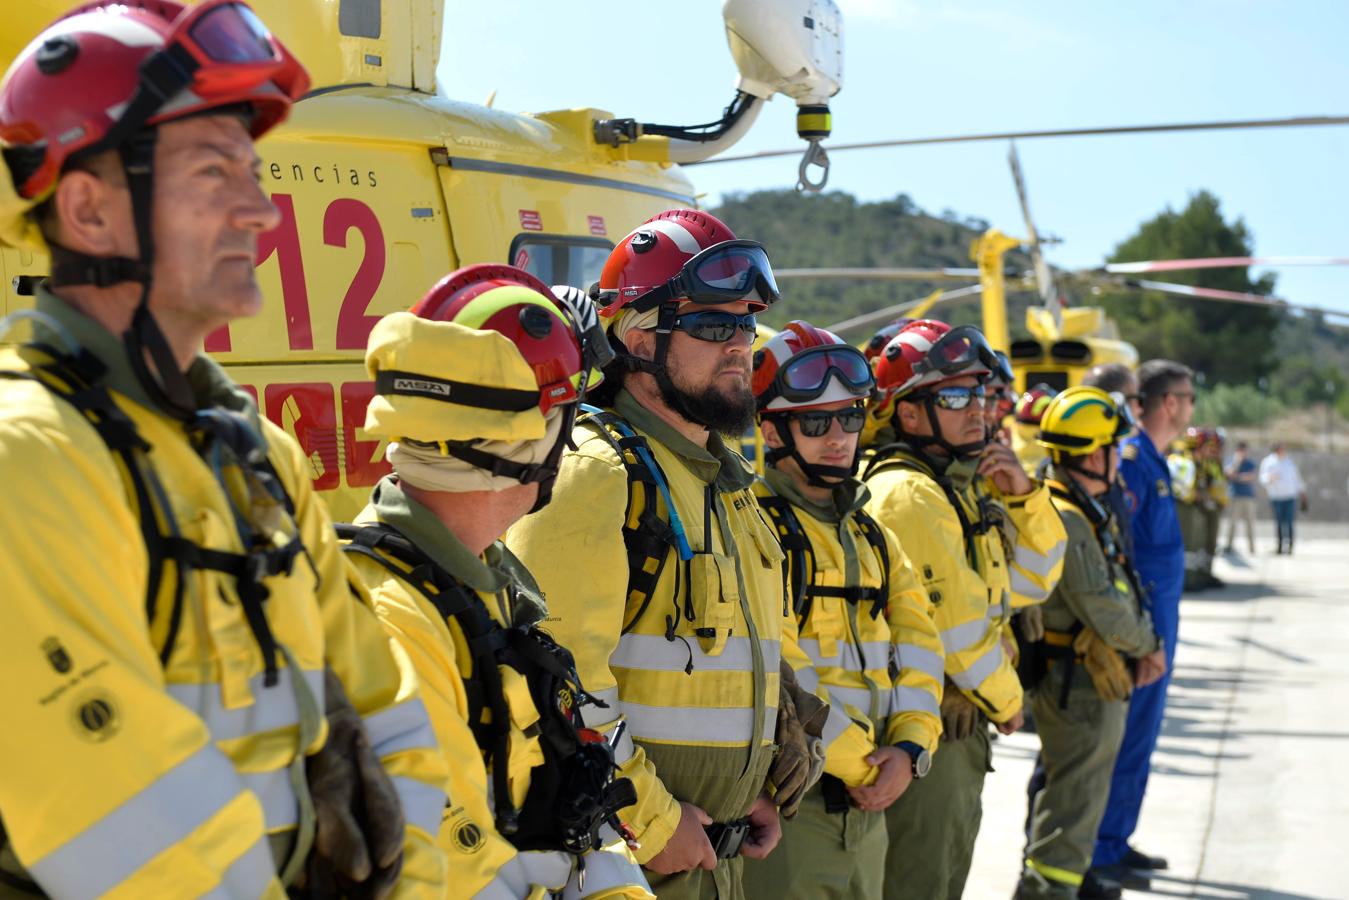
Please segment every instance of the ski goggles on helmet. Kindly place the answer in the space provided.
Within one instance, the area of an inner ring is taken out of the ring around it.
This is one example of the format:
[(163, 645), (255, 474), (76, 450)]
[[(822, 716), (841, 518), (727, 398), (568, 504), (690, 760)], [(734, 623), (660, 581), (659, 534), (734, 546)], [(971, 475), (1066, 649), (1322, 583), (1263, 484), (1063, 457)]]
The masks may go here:
[(931, 399), (934, 404), (941, 409), (957, 411), (967, 409), (972, 403), (981, 409), (986, 406), (987, 400), (984, 387), (980, 385), (973, 386), (950, 386), (938, 388), (926, 393), (908, 398), (912, 400), (920, 400)]
[(975, 369), (983, 369), (989, 372), (996, 372), (1000, 362), (996, 354), (988, 344), (982, 332), (971, 326), (960, 326), (952, 329), (935, 342), (922, 358), (912, 365), (914, 374), (920, 376), (936, 373), (945, 376), (954, 376)]
[[(288, 105), (301, 97), (309, 88), (309, 77), (297, 60), (276, 40), (253, 10), (239, 0), (206, 0), (185, 10), (174, 22), (164, 48), (149, 56), (141, 65), (138, 88), (117, 123), (94, 149), (115, 148), (173, 105), (185, 90), (201, 103), (226, 105), (235, 99), (245, 104), (258, 99), (259, 94), (274, 93), (277, 101)], [(190, 99), (187, 104), (189, 109), (197, 104)]]
[(804, 403), (820, 397), (827, 389), (831, 378), (837, 378), (849, 391), (861, 396), (868, 394), (875, 384), (873, 373), (863, 353), (850, 345), (832, 344), (810, 348), (794, 355), (780, 367), (774, 378), (774, 383), (760, 403), (765, 404), (778, 395), (791, 402)]
[(641, 297), (632, 307), (640, 311), (649, 310), (662, 303), (683, 300), (707, 304), (721, 304), (745, 301), (766, 308), (781, 298), (766, 251), (758, 242), (745, 240), (730, 240), (712, 246), (700, 252), (685, 263), (677, 275)]
[(697, 340), (714, 343), (725, 343), (735, 337), (738, 332), (743, 332), (753, 337), (757, 331), (757, 316), (752, 313), (740, 315), (723, 311), (707, 310), (681, 314), (674, 319), (672, 328), (686, 333)]
[(854, 406), (836, 410), (818, 410), (790, 413), (791, 418), (796, 422), (802, 434), (808, 437), (822, 437), (830, 432), (834, 419), (838, 420), (844, 432), (852, 434), (859, 433), (865, 425), (866, 411), (863, 407)]

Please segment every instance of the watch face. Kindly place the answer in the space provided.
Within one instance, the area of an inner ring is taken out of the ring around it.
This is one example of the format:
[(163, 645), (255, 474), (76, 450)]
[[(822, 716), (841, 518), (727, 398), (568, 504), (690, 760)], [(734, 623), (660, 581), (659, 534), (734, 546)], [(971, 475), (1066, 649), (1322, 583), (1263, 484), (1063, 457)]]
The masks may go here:
[(914, 773), (916, 777), (921, 778), (925, 777), (929, 772), (931, 767), (931, 754), (926, 750), (922, 750), (913, 763)]

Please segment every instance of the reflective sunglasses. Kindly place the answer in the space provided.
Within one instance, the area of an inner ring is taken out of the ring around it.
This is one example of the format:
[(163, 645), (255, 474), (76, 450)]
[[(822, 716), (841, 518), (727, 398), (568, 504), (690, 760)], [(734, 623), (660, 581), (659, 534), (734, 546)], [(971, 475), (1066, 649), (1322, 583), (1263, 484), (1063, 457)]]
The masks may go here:
[(987, 398), (982, 385), (968, 387), (952, 386), (939, 388), (925, 395), (924, 398), (931, 398), (937, 407), (944, 409), (957, 411), (966, 409), (972, 402), (981, 409), (986, 406)]
[(835, 344), (811, 348), (795, 355), (782, 366), (775, 377), (777, 392), (789, 401), (801, 403), (816, 399), (824, 393), (832, 377), (836, 377), (853, 393), (864, 396), (875, 384), (870, 366), (862, 352), (849, 345)]
[(678, 315), (672, 325), (673, 329), (685, 332), (697, 340), (715, 343), (723, 343), (732, 339), (739, 330), (753, 337), (756, 333), (757, 325), (756, 314), (750, 313), (739, 315), (723, 311), (697, 311)]
[(808, 437), (822, 437), (829, 433), (834, 419), (838, 420), (845, 433), (858, 433), (864, 428), (866, 411), (859, 407), (849, 407), (843, 409), (828, 411), (808, 411), (789, 414), (797, 423), (802, 434)]

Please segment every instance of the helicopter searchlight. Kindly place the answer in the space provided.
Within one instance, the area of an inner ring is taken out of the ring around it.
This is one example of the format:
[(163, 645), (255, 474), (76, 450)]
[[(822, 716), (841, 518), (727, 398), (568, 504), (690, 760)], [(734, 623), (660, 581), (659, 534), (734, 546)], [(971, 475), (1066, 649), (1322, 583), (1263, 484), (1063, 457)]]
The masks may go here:
[[(827, 183), (829, 161), (821, 143), (831, 133), (831, 117), (828, 102), (842, 87), (842, 19), (834, 0), (725, 0), (723, 11), (729, 47), (740, 74), (736, 95), (718, 121), (696, 126), (673, 126), (639, 122), (631, 118), (598, 119), (594, 123), (595, 143), (623, 150), (626, 158), (689, 164), (704, 161), (730, 148), (749, 130), (767, 100), (780, 92), (798, 104), (797, 131), (808, 147), (799, 167), (798, 190), (820, 191)], [(820, 168), (819, 178), (811, 178), (810, 168)]]

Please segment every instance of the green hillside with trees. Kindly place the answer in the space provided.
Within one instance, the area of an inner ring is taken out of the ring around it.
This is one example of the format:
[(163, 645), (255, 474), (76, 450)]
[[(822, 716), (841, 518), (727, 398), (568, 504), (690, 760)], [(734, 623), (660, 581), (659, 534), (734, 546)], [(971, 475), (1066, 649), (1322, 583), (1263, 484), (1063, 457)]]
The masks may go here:
[[(1253, 425), (1286, 411), (1332, 403), (1349, 418), (1349, 327), (1328, 324), (1324, 317), (1263, 307), (1185, 298), (1154, 292), (1089, 293), (1086, 285), (1067, 281), (1062, 285), (1072, 304), (1104, 306), (1142, 357), (1167, 356), (1192, 365), (1202, 383), (1198, 422), (1229, 425)], [(714, 212), (739, 234), (763, 241), (777, 269), (816, 267), (971, 267), (970, 244), (989, 224), (948, 210), (935, 216), (917, 207), (906, 194), (879, 202), (862, 202), (841, 191), (812, 196), (784, 190), (728, 195)], [(1253, 255), (1251, 234), (1244, 220), (1225, 220), (1218, 197), (1200, 190), (1181, 211), (1166, 209), (1121, 239), (1108, 261)], [(846, 280), (793, 280), (783, 283), (784, 301), (764, 318), (775, 327), (797, 317), (823, 325), (928, 295), (938, 284)], [(1261, 294), (1276, 294), (1273, 274), (1253, 280), (1247, 269), (1209, 269), (1151, 275), (1147, 279)], [(979, 323), (977, 298), (937, 307), (932, 314), (957, 323)], [(1009, 323), (1016, 337), (1024, 332), (1024, 309), (1038, 298), (1025, 292), (1010, 294)], [(1029, 270), (1029, 256), (1014, 251), (1005, 257), (1009, 270)], [(866, 334), (849, 334), (855, 342)]]

